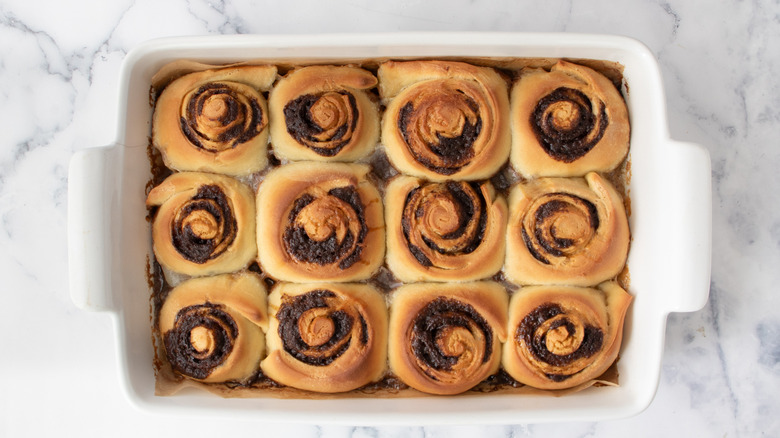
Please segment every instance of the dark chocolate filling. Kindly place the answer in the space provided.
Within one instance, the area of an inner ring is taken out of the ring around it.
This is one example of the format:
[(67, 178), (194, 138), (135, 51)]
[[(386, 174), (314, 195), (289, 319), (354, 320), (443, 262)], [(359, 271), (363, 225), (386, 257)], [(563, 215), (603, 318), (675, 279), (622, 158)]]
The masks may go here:
[[(530, 117), (530, 124), (542, 148), (555, 160), (570, 163), (580, 158), (589, 152), (601, 139), (609, 123), (604, 102), (598, 101), (598, 118), (593, 113), (593, 102), (581, 91), (565, 87), (559, 87), (540, 99)], [(574, 108), (579, 117), (567, 126), (556, 126), (554, 119), (554, 111), (552, 107), (565, 101)]]
[[(565, 366), (581, 358), (588, 358), (599, 352), (602, 348), (604, 334), (600, 328), (588, 325), (584, 326), (584, 333), (582, 342), (577, 350), (565, 355), (557, 355), (547, 349), (546, 344), (547, 332), (537, 333), (538, 329), (546, 321), (566, 312), (559, 305), (552, 303), (547, 303), (541, 305), (525, 316), (517, 328), (515, 336), (516, 342), (524, 344), (535, 358), (544, 363), (557, 367)], [(575, 325), (563, 317), (550, 326), (550, 330), (565, 326), (568, 333), (573, 336), (575, 329)], [(564, 381), (581, 370), (577, 369), (571, 374), (547, 374), (548, 379), (557, 382)]]
[[(318, 366), (327, 366), (344, 353), (349, 347), (352, 341), (352, 330), (355, 322), (353, 316), (342, 310), (329, 311), (328, 316), (333, 324), (333, 333), (327, 341), (317, 346), (311, 346), (304, 341), (299, 328), (299, 321), (303, 314), (312, 309), (329, 307), (328, 299), (336, 298), (336, 294), (332, 291), (319, 289), (294, 297), (285, 297), (276, 315), (279, 322), (278, 333), (282, 341), (284, 350), (298, 360), (309, 365)], [(359, 321), (361, 332), (357, 340), (363, 345), (368, 345), (368, 331), (366, 322), (361, 314)]]
[[(459, 136), (447, 137), (437, 133), (438, 143), (432, 144), (427, 143), (423, 145), (442, 160), (443, 166), (432, 162), (413, 146), (414, 143), (419, 143), (423, 141), (414, 142), (411, 137), (417, 135), (409, 130), (410, 121), (415, 114), (414, 105), (410, 102), (400, 108), (397, 125), (410, 151), (417, 161), (430, 170), (443, 175), (451, 175), (457, 172), (466, 165), (474, 156), (473, 144), (481, 133), (482, 125), (482, 118), (478, 116), (475, 123), (466, 120)], [(466, 103), (475, 113), (479, 114), (479, 105), (463, 93), (462, 97)]]
[[(477, 182), (470, 183), (449, 181), (441, 184), (446, 188), (447, 194), (456, 206), (458, 218), (458, 227), (449, 233), (439, 236), (421, 229), (415, 229), (413, 224), (417, 225), (417, 220), (424, 216), (425, 210), (430, 205), (419, 186), (408, 193), (405, 200), (401, 224), (407, 247), (415, 258), (422, 265), (430, 268), (433, 264), (425, 252), (431, 250), (443, 254), (455, 255), (471, 253), (477, 249), (482, 242), (487, 224), (487, 203)], [(468, 227), (476, 215), (479, 222), (473, 234), (468, 237), (467, 244), (454, 252), (437, 244), (436, 240), (444, 241), (462, 238)], [(427, 248), (421, 248), (411, 242), (410, 236), (412, 232), (419, 232)]]
[[(441, 330), (451, 327), (462, 327), (474, 333), (481, 332), (485, 342), (483, 357), (479, 358), (481, 363), (486, 363), (491, 357), (493, 345), (493, 335), (492, 330), (488, 323), (472, 305), (454, 299), (441, 296), (435, 299), (425, 306), (415, 317), (411, 331), (411, 348), (418, 361), (435, 370), (448, 371), (458, 362), (459, 357), (446, 355), (438, 348), (437, 339)], [(436, 378), (428, 373), (431, 378)]]
[[(232, 210), (230, 201), (219, 186), (213, 185), (204, 185), (199, 188), (197, 194), (180, 207), (171, 225), (171, 231), (173, 246), (182, 257), (194, 263), (202, 264), (217, 257), (226, 251), (235, 240), (238, 226)], [(221, 234), (211, 239), (204, 239), (194, 233), (192, 229), (184, 223), (190, 214), (198, 214), (206, 212), (221, 229)]]
[[(360, 116), (355, 97), (346, 91), (340, 91), (339, 94), (347, 96), (349, 103), (349, 110), (353, 116), (350, 125), (345, 124), (337, 128), (329, 139), (317, 139), (318, 135), (323, 133), (324, 129), (317, 124), (311, 117), (311, 108), (325, 93), (303, 95), (289, 102), (284, 108), (285, 121), (288, 133), (299, 143), (307, 147), (322, 156), (329, 157), (337, 155), (350, 141), (352, 137), (348, 133), (353, 133), (357, 125)], [(325, 143), (326, 147), (317, 146)]]
[[(168, 359), (173, 369), (181, 374), (198, 379), (204, 379), (210, 375), (212, 371), (226, 360), (233, 348), (234, 342), (238, 334), (238, 328), (231, 316), (222, 310), (221, 306), (208, 303), (200, 305), (195, 305), (183, 308), (177, 313), (173, 328), (164, 334), (164, 343)], [(203, 327), (211, 333), (214, 343), (214, 348), (209, 352), (202, 352), (195, 349), (191, 342), (191, 331), (198, 327)]]
[[(249, 105), (244, 105), (236, 96), (237, 91), (226, 84), (220, 83), (209, 83), (200, 87), (191, 97), (186, 106), (185, 115), (180, 118), (180, 125), (183, 133), (192, 144), (199, 148), (213, 152), (217, 152), (206, 147), (203, 141), (209, 141), (223, 143), (229, 143), (229, 147), (223, 149), (233, 148), (240, 144), (244, 143), (258, 135), (265, 127), (262, 108), (256, 100), (248, 96)], [(202, 127), (198, 126), (198, 118), (202, 113), (205, 102), (214, 95), (225, 95), (225, 101), (227, 108), (224, 115), (218, 120), (222, 126), (230, 126), (230, 128), (212, 137)]]
[[(540, 205), (533, 214), (535, 227), (531, 230), (526, 230), (525, 225), (521, 230), (521, 234), (526, 247), (534, 258), (545, 264), (550, 264), (549, 260), (545, 255), (560, 257), (565, 255), (563, 250), (573, 246), (574, 240), (556, 237), (555, 229), (548, 219), (553, 218), (555, 214), (566, 209), (568, 202), (585, 206), (588, 213), (588, 220), (591, 228), (596, 231), (600, 224), (597, 208), (592, 202), (575, 195), (560, 192), (546, 195), (550, 197), (566, 197), (567, 201), (560, 199), (552, 199)], [(551, 227), (549, 234), (553, 240), (545, 239), (545, 227)]]
[[(365, 238), (368, 232), (363, 207), (359, 194), (355, 188), (350, 186), (331, 189), (328, 193), (329, 196), (334, 196), (348, 204), (355, 212), (360, 221), (360, 232), (356, 235), (348, 231), (343, 240), (339, 241), (335, 233), (320, 241), (311, 239), (302, 226), (289, 226), (284, 230), (283, 239), (287, 252), (298, 261), (326, 265), (334, 263), (338, 261), (340, 269), (347, 269), (359, 260), (362, 252)], [(295, 201), (288, 217), (289, 224), (294, 224), (298, 215), (302, 209), (315, 200), (314, 196), (305, 193)]]

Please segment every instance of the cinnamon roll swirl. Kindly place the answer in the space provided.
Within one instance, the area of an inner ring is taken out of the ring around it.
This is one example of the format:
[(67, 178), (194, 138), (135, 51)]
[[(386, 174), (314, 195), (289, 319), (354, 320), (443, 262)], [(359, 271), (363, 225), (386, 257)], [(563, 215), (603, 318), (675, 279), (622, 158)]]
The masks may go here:
[(269, 173), (258, 189), (257, 243), (259, 250), (259, 261), (268, 274), (280, 280), (294, 282), (327, 281), (347, 282), (368, 279), (382, 264), (385, 250), (383, 209), (378, 190), (367, 180), (368, 166), (355, 164), (298, 162), (282, 166)]
[(304, 284), (280, 283), (269, 296), (271, 321), (267, 335), (268, 356), (260, 363), (264, 374), (276, 381), (285, 385), (316, 392), (331, 393), (348, 391), (380, 379), (386, 370), (387, 312), (384, 297), (370, 285), (360, 284), (330, 283)]
[(261, 170), (267, 165), (268, 121), (267, 103), (261, 92), (269, 90), (276, 77), (276, 66), (241, 66), (190, 73), (175, 80), (165, 87), (156, 102), (153, 118), (152, 135), (153, 143), (160, 151), (167, 167), (181, 171), (201, 171), (237, 175), (245, 175)]
[(505, 271), (508, 280), (518, 284), (566, 284), (578, 286), (590, 286), (615, 277), (622, 269), (626, 262), (630, 237), (628, 221), (622, 199), (612, 185), (597, 173), (589, 173), (584, 178), (541, 178), (517, 185), (510, 194)]
[(388, 349), (390, 368), (403, 382), (420, 391), (433, 394), (457, 394), (468, 390), (499, 370), (502, 344), (506, 339), (507, 305), (508, 300), (506, 290), (497, 283), (489, 282), (442, 284), (421, 283), (402, 286), (394, 292), (391, 304)]
[(440, 183), (425, 182), (417, 178), (406, 176), (399, 176), (391, 181), (386, 190), (385, 199), (387, 234), (387, 264), (394, 275), (403, 282), (429, 281), (469, 281), (490, 277), (501, 269), (504, 259), (507, 206), (503, 198), (498, 195), (490, 182), (451, 181)]
[(244, 268), (256, 257), (257, 251), (255, 236), (255, 207), (253, 193), (249, 187), (228, 176), (195, 172), (180, 172), (171, 175), (150, 191), (146, 201), (147, 207), (156, 208), (152, 225), (153, 248), (157, 260), (164, 268), (190, 276), (204, 276), (236, 271)]
[(206, 382), (244, 381), (253, 376), (257, 370), (265, 348), (264, 331), (268, 324), (265, 289), (260, 278), (255, 274), (244, 272), (237, 274), (225, 274), (212, 277), (195, 278), (183, 282), (171, 290), (161, 308), (158, 321), (159, 332), (163, 342), (166, 358), (175, 372), (190, 379)]
[(310, 66), (297, 69), (289, 73), (276, 84), (270, 94), (269, 107), (271, 114), (270, 130), (275, 153), (279, 158), (293, 160), (338, 161), (353, 161), (361, 158), (372, 152), (379, 138), (379, 120), (377, 104), (369, 97), (368, 91), (376, 86), (377, 80), (373, 74), (360, 68), (345, 66)]
[(606, 172), (615, 169), (628, 154), (630, 129), (626, 104), (620, 93), (610, 80), (590, 68), (560, 60), (549, 72), (541, 69), (525, 69), (511, 91), (511, 109), (512, 143), (511, 162), (516, 171), (527, 177), (546, 176), (566, 177), (571, 176), (581, 176), (591, 171)]
[(571, 388), (599, 377), (615, 361), (621, 345), (624, 319), (632, 297), (615, 282), (604, 282), (597, 289), (567, 286), (533, 286), (522, 288), (512, 297), (509, 307), (509, 339), (504, 346), (502, 364), (507, 373), (520, 382), (541, 389), (560, 389)]
[(382, 140), (391, 163), (403, 173), (436, 181), (451, 179), (468, 180), (484, 179), (495, 173), (508, 157), (510, 145), (508, 92), (505, 80), (494, 69), (457, 62), (425, 61), (393, 62), (382, 63), (378, 72), (381, 98), (388, 104), (382, 123)]

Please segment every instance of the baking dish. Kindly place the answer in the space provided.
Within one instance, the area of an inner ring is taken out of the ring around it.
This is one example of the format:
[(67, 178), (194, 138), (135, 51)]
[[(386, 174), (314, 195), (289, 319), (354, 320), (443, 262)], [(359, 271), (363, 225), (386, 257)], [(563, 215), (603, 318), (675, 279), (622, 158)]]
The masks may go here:
[[(71, 296), (78, 308), (108, 312), (113, 318), (118, 336), (117, 348), (125, 393), (134, 404), (152, 413), (251, 418), (258, 420), (356, 424), (519, 423), (559, 421), (593, 421), (630, 416), (642, 411), (651, 401), (658, 386), (667, 315), (671, 312), (690, 312), (704, 307), (709, 291), (711, 240), (711, 181), (709, 156), (702, 146), (669, 139), (660, 70), (651, 52), (638, 41), (618, 36), (534, 33), (400, 33), (396, 34), (278, 36), (225, 36), (163, 39), (145, 43), (126, 55), (120, 78), (119, 119), (117, 136), (113, 145), (77, 151), (70, 163), (68, 228)], [(149, 91), (152, 77), (164, 64), (181, 58), (217, 64), (259, 59), (274, 62), (299, 62), (342, 63), (365, 58), (413, 58), (417, 57), (563, 58), (614, 61), (624, 66), (624, 91), (631, 119), (630, 185), (632, 243), (628, 263), (631, 278), (629, 291), (635, 298), (625, 325), (625, 335), (618, 365), (620, 386), (591, 388), (561, 397), (548, 394), (465, 394), (453, 397), (375, 398), (341, 398), (322, 400), (265, 398), (225, 399), (203, 392), (184, 392), (172, 397), (155, 397), (147, 263), (152, 253), (145, 204), (145, 188), (151, 176), (147, 154), (151, 119)]]

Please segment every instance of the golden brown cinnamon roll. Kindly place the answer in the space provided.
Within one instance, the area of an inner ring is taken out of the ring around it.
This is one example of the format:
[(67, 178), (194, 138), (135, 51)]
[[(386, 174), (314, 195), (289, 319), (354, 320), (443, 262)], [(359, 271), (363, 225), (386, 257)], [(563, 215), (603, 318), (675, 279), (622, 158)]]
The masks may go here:
[(346, 66), (310, 66), (294, 70), (279, 81), (270, 93), (269, 104), (271, 115), (270, 127), (274, 150), (279, 158), (291, 160), (339, 161), (354, 161), (372, 152), (379, 138), (379, 120), (377, 104), (372, 101), (367, 92), (376, 86), (377, 80), (371, 72), (359, 68)]
[(421, 283), (402, 286), (394, 292), (391, 304), (388, 349), (390, 368), (403, 382), (420, 391), (435, 394), (457, 394), (469, 389), (499, 370), (501, 343), (506, 340), (507, 294), (503, 287), (494, 282), (474, 282), (476, 283), (444, 284)]
[(620, 348), (625, 314), (633, 298), (615, 282), (605, 282), (596, 289), (567, 286), (533, 286), (522, 288), (512, 297), (509, 307), (509, 339), (504, 346), (502, 365), (512, 377), (522, 383), (541, 389), (563, 389), (573, 387), (599, 377), (615, 361)]
[(391, 62), (382, 63), (378, 72), (381, 98), (388, 103), (382, 124), (382, 140), (391, 163), (403, 173), (436, 181), (449, 179), (470, 180), (484, 179), (495, 173), (508, 157), (510, 145), (508, 92), (506, 82), (494, 69), (457, 62), (427, 61)]
[(267, 165), (268, 113), (266, 101), (261, 92), (269, 90), (276, 77), (276, 66), (241, 66), (190, 73), (175, 80), (164, 88), (155, 105), (153, 120), (153, 143), (160, 150), (167, 168), (183, 171), (202, 171), (236, 175), (244, 175), (261, 170)]
[(268, 356), (260, 363), (264, 374), (276, 381), (288, 386), (318, 392), (331, 393), (348, 391), (380, 379), (386, 370), (387, 312), (384, 297), (370, 285), (360, 284), (330, 283), (303, 284), (279, 283), (269, 297), (271, 321), (267, 336)]
[(253, 193), (249, 187), (228, 176), (195, 172), (181, 172), (172, 174), (159, 185), (151, 190), (146, 201), (147, 207), (159, 207), (154, 214), (152, 229), (153, 247), (157, 261), (167, 269), (190, 276), (203, 276), (236, 271), (244, 268), (256, 257), (257, 251), (255, 236), (255, 206)]
[(440, 183), (427, 183), (417, 178), (406, 176), (398, 176), (388, 185), (385, 195), (387, 238), (387, 264), (394, 275), (403, 282), (429, 281), (469, 281), (490, 277), (501, 269), (504, 259), (507, 206), (503, 198), (497, 195), (490, 182), (451, 181)]
[(589, 173), (584, 178), (541, 178), (517, 185), (510, 194), (505, 271), (508, 280), (518, 284), (566, 284), (580, 286), (590, 286), (615, 277), (622, 269), (626, 261), (630, 239), (629, 228), (623, 201), (613, 186), (597, 173)]
[(257, 243), (259, 250), (259, 262), (268, 274), (280, 280), (294, 282), (327, 281), (347, 282), (368, 279), (379, 267), (383, 261), (385, 247), (383, 209), (378, 190), (367, 180), (368, 166), (357, 164), (298, 162), (282, 166), (269, 173), (258, 189)]
[(207, 382), (245, 381), (257, 371), (265, 348), (264, 331), (268, 325), (265, 289), (259, 276), (248, 272), (236, 274), (225, 274), (212, 277), (195, 278), (183, 282), (171, 290), (161, 308), (158, 321), (159, 332), (163, 341), (166, 357), (175, 372), (192, 379)]
[(544, 176), (581, 176), (591, 171), (607, 172), (617, 167), (628, 153), (630, 129), (626, 105), (620, 93), (609, 79), (592, 69), (560, 60), (549, 72), (541, 69), (524, 70), (512, 89), (511, 99), (512, 152), (511, 162), (516, 171), (527, 177)]

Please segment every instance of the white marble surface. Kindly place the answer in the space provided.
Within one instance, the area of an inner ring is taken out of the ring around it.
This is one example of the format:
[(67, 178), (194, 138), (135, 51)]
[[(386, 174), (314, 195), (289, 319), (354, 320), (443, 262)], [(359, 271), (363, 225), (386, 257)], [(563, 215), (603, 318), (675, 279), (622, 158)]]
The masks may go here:
[[(512, 2), (492, 0), (287, 2), (277, 1), (121, 0), (112, 2), (1, 0), (0, 5), (0, 262), (3, 298), (0, 308), (0, 436), (171, 436), (185, 431), (189, 437), (215, 434), (320, 437), (600, 436), (693, 436), (741, 437), (780, 436), (780, 316), (778, 298), (780, 250), (780, 150), (778, 140), (780, 113), (780, 6), (776, 0), (739, 1), (665, 0)], [(250, 34), (397, 31), (401, 30), (557, 31), (622, 34), (644, 41), (659, 59), (664, 77), (672, 138), (704, 144), (710, 151), (713, 167), (713, 273), (710, 300), (701, 312), (670, 315), (660, 385), (654, 403), (642, 414), (623, 420), (595, 423), (453, 427), (392, 427), (362, 428), (228, 422), (216, 419), (188, 420), (139, 413), (121, 395), (112, 324), (106, 315), (79, 311), (71, 302), (67, 288), (66, 203), (68, 161), (74, 150), (108, 144), (115, 138), (118, 72), (124, 55), (138, 43), (159, 36), (246, 33)]]

